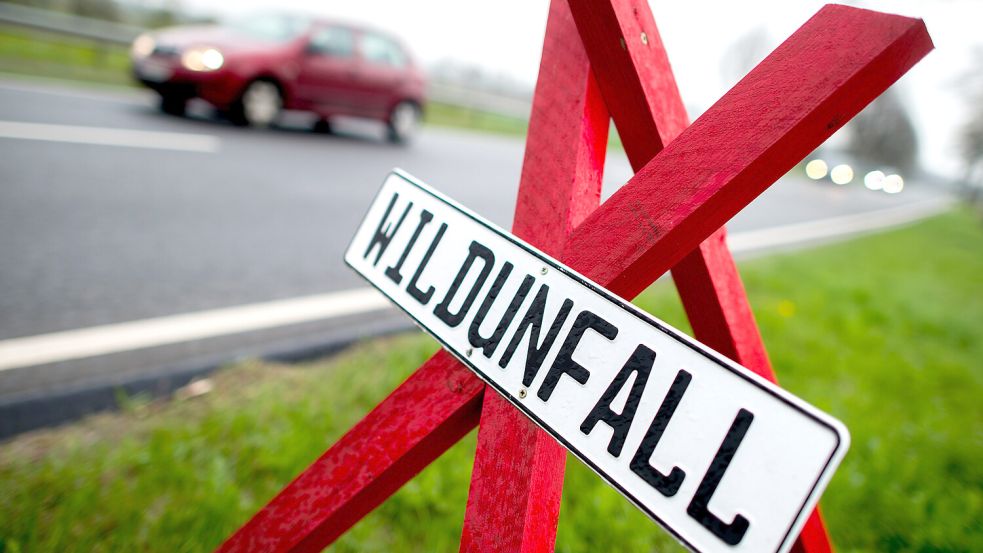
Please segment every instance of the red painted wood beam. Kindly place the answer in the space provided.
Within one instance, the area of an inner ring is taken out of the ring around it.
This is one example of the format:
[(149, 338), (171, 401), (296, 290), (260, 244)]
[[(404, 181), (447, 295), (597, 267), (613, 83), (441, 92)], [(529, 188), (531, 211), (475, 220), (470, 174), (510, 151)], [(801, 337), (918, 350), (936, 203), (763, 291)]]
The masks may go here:
[(727, 248), (725, 228), (721, 228), (673, 268), (672, 274), (694, 332), (699, 340), (772, 382), (777, 381), (752, 312), (739, 274), (730, 252)]
[(592, 63), (602, 92), (631, 164), (636, 171), (646, 164), (690, 124), (669, 61), (650, 8), (645, 0), (612, 0), (599, 2), (588, 0), (570, 0), (570, 6), (583, 44)]
[[(518, 196), (513, 233), (555, 257), (560, 257), (566, 236), (599, 205), (610, 118), (594, 79), (566, 0), (552, 0), (548, 19), (539, 78), (534, 99)], [(485, 392), (475, 460), (460, 549), (469, 552), (526, 552), (554, 550), (567, 451), (497, 393)]]
[[(591, 58), (598, 64), (597, 73), (612, 114), (634, 169), (639, 170), (690, 124), (657, 26), (648, 3), (642, 0), (617, 0), (603, 3), (572, 0), (579, 32)], [(688, 317), (697, 339), (772, 382), (777, 382), (735, 264), (726, 244), (726, 230), (722, 227), (671, 270)], [(796, 550), (805, 553), (822, 553), (831, 551), (831, 543), (817, 508), (811, 516), (796, 543)], [(613, 55), (621, 63), (602, 63)], [(618, 53), (616, 43), (624, 52)]]
[[(589, 56), (597, 62), (612, 54), (604, 45), (617, 44), (624, 38), (623, 53), (617, 56), (621, 63), (602, 64), (596, 71), (607, 103), (613, 106), (611, 113), (619, 132), (634, 137), (631, 142), (624, 141), (633, 168), (640, 169), (688, 126), (689, 122), (668, 58), (650, 8), (645, 0), (616, 0), (610, 3), (598, 3), (581, 0), (572, 0), (577, 24)], [(672, 272), (691, 323), (699, 340), (774, 382), (774, 375), (739, 276), (725, 241), (725, 232), (722, 227), (673, 268)]]
[(657, 276), (682, 259), (901, 76), (933, 47), (923, 21), (841, 6), (825, 6), (715, 104), (635, 174), (632, 179), (580, 225), (571, 236), (563, 262), (620, 295), (630, 299), (646, 288)]

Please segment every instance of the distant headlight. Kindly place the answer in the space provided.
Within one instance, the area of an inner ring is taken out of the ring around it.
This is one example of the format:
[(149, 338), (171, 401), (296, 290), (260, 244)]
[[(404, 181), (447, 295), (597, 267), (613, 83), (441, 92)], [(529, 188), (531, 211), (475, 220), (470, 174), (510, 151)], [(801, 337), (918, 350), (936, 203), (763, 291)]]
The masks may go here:
[(815, 159), (808, 162), (805, 168), (806, 174), (808, 177), (814, 180), (819, 180), (824, 178), (828, 173), (828, 165), (823, 159)]
[(185, 51), (181, 58), (181, 62), (184, 67), (193, 71), (213, 71), (221, 68), (224, 63), (224, 57), (221, 52), (213, 48), (195, 48)]
[(156, 43), (153, 37), (149, 34), (142, 34), (134, 40), (131, 49), (132, 56), (136, 58), (144, 58), (151, 55), (156, 47)]
[(838, 185), (844, 185), (850, 183), (854, 177), (854, 173), (852, 167), (847, 164), (841, 164), (834, 167), (830, 172), (831, 181)]
[(896, 194), (901, 192), (904, 187), (904, 182), (901, 176), (896, 174), (892, 174), (885, 177), (883, 181), (883, 191), (889, 194)]
[(865, 187), (871, 190), (882, 190), (886, 176), (885, 173), (879, 170), (872, 170), (864, 178)]

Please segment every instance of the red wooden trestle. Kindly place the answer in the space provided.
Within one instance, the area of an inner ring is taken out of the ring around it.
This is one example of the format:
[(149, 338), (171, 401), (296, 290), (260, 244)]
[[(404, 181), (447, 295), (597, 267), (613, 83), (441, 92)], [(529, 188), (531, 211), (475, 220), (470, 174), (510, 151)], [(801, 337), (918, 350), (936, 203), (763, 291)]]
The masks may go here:
[[(552, 0), (518, 194), (513, 233), (624, 298), (634, 297), (670, 269), (697, 339), (773, 382), (775, 377), (725, 239), (724, 224), (914, 65), (933, 46), (922, 21), (840, 6), (825, 6), (690, 126), (648, 3), (643, 0)], [(548, 551), (554, 547), (566, 453), (561, 446), (496, 393), (484, 393), (486, 385), (444, 351), (439, 351), (222, 545), (220, 551), (319, 552), (480, 423), (477, 451), (461, 541), (461, 551)], [(614, 121), (636, 175), (603, 205), (598, 206), (610, 118)], [(811, 515), (794, 548), (812, 553), (832, 550), (818, 510)]]

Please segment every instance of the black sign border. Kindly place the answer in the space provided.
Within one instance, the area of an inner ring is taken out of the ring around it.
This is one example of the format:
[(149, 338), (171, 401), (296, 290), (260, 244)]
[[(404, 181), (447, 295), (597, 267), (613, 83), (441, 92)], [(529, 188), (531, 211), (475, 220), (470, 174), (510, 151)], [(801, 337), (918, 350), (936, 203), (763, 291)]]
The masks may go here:
[[(750, 370), (740, 366), (689, 337), (666, 325), (643, 310), (606, 290), (525, 242), (446, 197), (403, 170), (395, 168), (386, 178), (359, 224), (360, 228), (390, 177), (395, 176), (495, 233), (621, 308), (631, 313), (644, 322), (697, 352), (708, 359), (832, 431), (836, 438), (836, 444), (785, 534), (776, 551), (780, 551), (788, 542), (791, 533), (806, 507), (842, 446), (843, 436), (840, 429), (793, 402), (749, 376)], [(613, 488), (690, 550), (700, 552), (696, 547), (684, 538), (610, 476), (604, 472), (569, 442), (523, 405), (522, 401), (493, 381), (464, 356), (458, 353), (435, 332), (424, 323), (417, 319), (368, 277), (347, 261), (347, 252), (352, 250), (355, 239), (354, 235), (346, 251), (345, 264), (362, 277), (413, 320), (415, 324), (436, 340), (450, 353), (484, 382), (496, 390), (524, 414), (555, 439)]]

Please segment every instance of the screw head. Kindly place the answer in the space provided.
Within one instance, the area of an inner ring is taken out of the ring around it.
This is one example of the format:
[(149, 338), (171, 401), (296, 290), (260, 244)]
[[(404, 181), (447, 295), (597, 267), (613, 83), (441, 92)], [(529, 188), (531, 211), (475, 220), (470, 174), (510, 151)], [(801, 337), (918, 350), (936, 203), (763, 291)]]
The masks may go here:
[(624, 38), (623, 37), (619, 39), (620, 45), (623, 50), (626, 50), (626, 43)]
[(540, 271), (540, 272), (542, 275), (546, 275), (548, 272), (548, 268), (546, 267), (542, 267)]
[(470, 357), (471, 356), (473, 352), (473, 348), (468, 348), (466, 351), (466, 356)]
[(648, 38), (647, 34), (644, 32), (642, 32), (640, 37), (643, 44), (647, 45), (649, 41)]
[(523, 399), (527, 397), (527, 393), (528, 393), (526, 388), (521, 388), (518, 393), (518, 398)]

